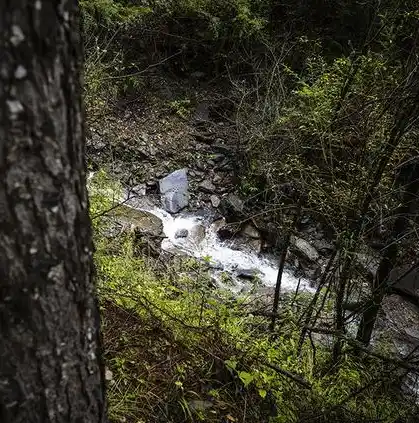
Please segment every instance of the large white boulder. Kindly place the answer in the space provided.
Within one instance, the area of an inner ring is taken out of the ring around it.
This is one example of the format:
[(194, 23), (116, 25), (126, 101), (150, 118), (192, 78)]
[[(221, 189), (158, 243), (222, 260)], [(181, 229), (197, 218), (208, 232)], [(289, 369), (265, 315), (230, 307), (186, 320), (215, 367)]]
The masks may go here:
[(160, 180), (159, 183), (160, 192), (162, 196), (162, 202), (164, 209), (170, 213), (176, 213), (187, 206), (189, 201), (189, 200), (187, 170), (186, 168), (175, 171)]

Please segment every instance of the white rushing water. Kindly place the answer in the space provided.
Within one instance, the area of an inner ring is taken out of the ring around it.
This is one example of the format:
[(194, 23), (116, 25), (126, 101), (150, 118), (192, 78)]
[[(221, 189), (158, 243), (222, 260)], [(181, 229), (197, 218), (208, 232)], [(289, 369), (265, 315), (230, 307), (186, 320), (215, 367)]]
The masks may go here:
[[(222, 271), (227, 272), (234, 276), (244, 270), (255, 272), (264, 285), (273, 287), (276, 283), (278, 269), (277, 265), (272, 258), (258, 254), (250, 249), (234, 249), (231, 241), (221, 241), (217, 235), (217, 223), (211, 224), (204, 217), (188, 214), (172, 215), (160, 208), (151, 205), (145, 206), (131, 203), (130, 205), (138, 209), (145, 210), (160, 218), (163, 223), (163, 229), (166, 237), (162, 243), (162, 249), (174, 253), (182, 253), (200, 259), (207, 260), (215, 270), (214, 275), (220, 274)], [(281, 291), (294, 291), (300, 280), (288, 271), (283, 271), (281, 286)], [(299, 290), (313, 291), (307, 280), (301, 278)], [(176, 233), (180, 230), (187, 230), (189, 234), (185, 237), (176, 237)], [(238, 282), (237, 290), (241, 288)], [(234, 278), (239, 282), (239, 278)]]

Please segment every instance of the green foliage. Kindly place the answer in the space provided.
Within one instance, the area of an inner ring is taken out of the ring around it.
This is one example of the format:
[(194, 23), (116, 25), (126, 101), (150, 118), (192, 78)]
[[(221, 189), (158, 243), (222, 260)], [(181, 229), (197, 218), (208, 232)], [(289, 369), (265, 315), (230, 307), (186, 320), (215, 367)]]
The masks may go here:
[(108, 26), (116, 26), (120, 24), (131, 24), (136, 22), (153, 11), (148, 7), (142, 7), (134, 5), (127, 5), (120, 1), (116, 0), (80, 0), (80, 6), (83, 13), (83, 19), (86, 31), (93, 30), (97, 30), (99, 25)]
[(169, 103), (169, 107), (179, 116), (184, 119), (186, 119), (190, 116), (191, 110), (191, 102), (188, 98), (183, 100), (174, 100), (170, 102)]
[(165, 8), (171, 17), (186, 16), (194, 17), (202, 19), (207, 22), (211, 36), (216, 39), (227, 36), (240, 39), (263, 34), (267, 21), (268, 2), (263, 0), (259, 1), (249, 0), (233, 0), (228, 2), (221, 0), (173, 0), (166, 3)]

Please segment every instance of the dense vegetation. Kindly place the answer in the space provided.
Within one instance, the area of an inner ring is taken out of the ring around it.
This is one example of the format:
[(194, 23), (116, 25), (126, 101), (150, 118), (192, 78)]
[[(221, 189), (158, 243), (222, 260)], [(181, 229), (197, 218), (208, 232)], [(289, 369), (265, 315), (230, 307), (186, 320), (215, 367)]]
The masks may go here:
[[(113, 179), (96, 179), (91, 186), (92, 215), (102, 216), (94, 220), (97, 246), (96, 259), (104, 319), (103, 325), (107, 364), (113, 375), (108, 388), (111, 416), (114, 421), (223, 421), (330, 422), (415, 421), (415, 406), (399, 391), (400, 383), (407, 370), (416, 370), (412, 354), (404, 360), (394, 358), (383, 343), (369, 350), (372, 328), (382, 300), (392, 290), (387, 278), (395, 266), (417, 267), (417, 220), (419, 81), (419, 11), (416, 1), (329, 1), (207, 0), (135, 1), (92, 0), (82, 2), (86, 57), (86, 102), (89, 119), (99, 119), (118, 107), (120, 99), (142, 94), (157, 71), (181, 81), (196, 73), (209, 89), (222, 86), (225, 93), (218, 101), (217, 111), (235, 124), (240, 191), (249, 199), (247, 212), (275, 223), (277, 230), (290, 230), (290, 220), (300, 210), (326, 227), (335, 248), (314, 297), (301, 294), (285, 296), (273, 332), (265, 315), (271, 305), (250, 294), (241, 298), (211, 287), (206, 266), (191, 260), (169, 260), (164, 264), (138, 254), (135, 237), (129, 232), (109, 239), (102, 212), (113, 206), (108, 194), (119, 189)], [(368, 289), (355, 268), (354, 257), (366, 248), (374, 248), (381, 256), (379, 271)], [(345, 302), (362, 290), (361, 300), (356, 307), (358, 332), (353, 338), (345, 312)], [(184, 118), (194, 100), (193, 95), (171, 103), (171, 109)], [(328, 327), (317, 325), (327, 319)]]

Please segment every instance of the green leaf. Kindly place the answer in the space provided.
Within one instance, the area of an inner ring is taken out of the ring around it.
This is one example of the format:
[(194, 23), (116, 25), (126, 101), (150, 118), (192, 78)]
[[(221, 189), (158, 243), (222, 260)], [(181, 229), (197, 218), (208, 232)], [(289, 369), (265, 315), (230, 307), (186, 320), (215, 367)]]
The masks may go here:
[(266, 397), (267, 393), (267, 391), (263, 389), (259, 389), (259, 392), (258, 390), (260, 397), (264, 399)]
[(239, 378), (240, 378), (246, 388), (254, 379), (254, 376), (247, 372), (243, 371), (238, 373)]

